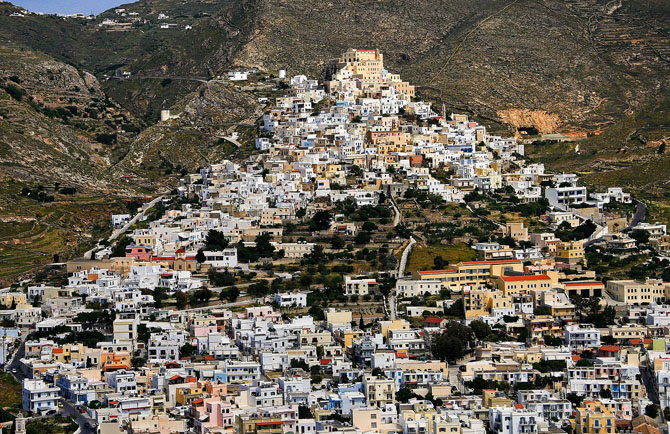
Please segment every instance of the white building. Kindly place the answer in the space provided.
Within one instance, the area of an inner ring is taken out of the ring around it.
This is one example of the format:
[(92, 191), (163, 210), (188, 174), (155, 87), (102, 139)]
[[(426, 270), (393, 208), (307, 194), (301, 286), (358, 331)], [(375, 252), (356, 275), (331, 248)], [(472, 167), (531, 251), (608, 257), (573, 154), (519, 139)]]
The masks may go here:
[(600, 330), (589, 324), (573, 324), (565, 327), (565, 343), (571, 347), (595, 347), (600, 346), (601, 335)]
[(227, 248), (221, 251), (203, 251), (204, 256), (205, 254), (205, 259), (204, 263), (209, 265), (215, 268), (233, 268), (237, 266), (238, 264), (237, 248)]
[(349, 276), (345, 276), (344, 287), (346, 295), (352, 295), (363, 296), (369, 294), (378, 288), (378, 284), (375, 278), (368, 278), (364, 276), (360, 276), (357, 278), (352, 278)]
[(291, 293), (275, 294), (274, 299), (275, 303), (281, 307), (293, 307), (291, 306), (300, 307), (307, 307), (307, 293), (303, 292), (299, 292), (297, 293)]
[(24, 410), (37, 414), (43, 414), (51, 410), (58, 410), (59, 388), (46, 384), (42, 379), (24, 379), (22, 385), (22, 405)]
[(396, 290), (398, 295), (402, 297), (419, 297), (425, 294), (435, 295), (439, 294), (442, 287), (441, 282), (437, 280), (399, 280), (396, 284)]
[(545, 195), (551, 206), (561, 209), (565, 209), (576, 205), (580, 205), (586, 202), (587, 198), (587, 191), (585, 187), (573, 186), (567, 186), (563, 187), (547, 187), (545, 191)]
[(533, 411), (522, 408), (510, 407), (493, 407), (489, 409), (489, 428), (492, 433), (501, 434), (530, 434), (538, 432), (538, 413)]

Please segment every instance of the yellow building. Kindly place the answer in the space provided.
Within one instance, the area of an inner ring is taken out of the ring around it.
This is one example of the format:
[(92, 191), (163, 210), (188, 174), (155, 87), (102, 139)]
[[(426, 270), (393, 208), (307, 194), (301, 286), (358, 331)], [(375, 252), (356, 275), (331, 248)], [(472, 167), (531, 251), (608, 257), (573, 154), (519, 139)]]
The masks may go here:
[(463, 286), (467, 285), (475, 288), (479, 288), (485, 286), (488, 280), (505, 274), (511, 272), (523, 272), (523, 263), (518, 260), (489, 260), (487, 261), (466, 261), (458, 263), (445, 270), (428, 270), (415, 272), (414, 278), (421, 280), (440, 280), (443, 286), (451, 290), (460, 291)]
[(616, 432), (615, 417), (610, 410), (599, 401), (585, 401), (582, 407), (576, 408), (576, 416), (573, 422), (574, 432), (580, 434), (613, 434)]
[(633, 280), (611, 280), (607, 282), (606, 290), (616, 301), (623, 302), (627, 304), (647, 304), (658, 300), (666, 296), (666, 284), (660, 279), (648, 279), (644, 282), (640, 282)]
[(283, 420), (279, 417), (260, 417), (252, 418), (238, 415), (236, 418), (236, 423), (237, 427), (236, 432), (240, 434), (283, 434)]
[(525, 227), (523, 222), (510, 222), (506, 223), (505, 230), (505, 235), (510, 237), (517, 241), (529, 241), (528, 229)]
[(380, 429), (382, 422), (381, 408), (373, 407), (367, 407), (365, 408), (355, 408), (351, 410), (353, 427), (354, 426), (363, 432), (381, 432)]
[(487, 389), (482, 391), (483, 395), (482, 404), (486, 407), (512, 407), (512, 400), (507, 397), (505, 393), (494, 389)]
[(501, 291), (505, 296), (524, 294), (540, 290), (548, 290), (552, 288), (552, 280), (547, 274), (539, 274), (537, 275), (500, 276), (497, 276), (494, 280), (495, 287)]
[(184, 387), (180, 387), (176, 389), (175, 400), (177, 404), (183, 406), (190, 405), (194, 400), (200, 399), (204, 397), (204, 389), (197, 383), (190, 383)]
[(407, 330), (411, 328), (411, 324), (407, 320), (403, 319), (397, 319), (393, 321), (380, 321), (379, 324), (381, 328), (381, 332), (384, 337), (388, 339), (388, 334), (389, 330)]
[(354, 76), (358, 76), (364, 82), (382, 82), (382, 71), (384, 70), (383, 59), (383, 54), (378, 49), (350, 49), (343, 53), (338, 62), (341, 71), (350, 71)]
[(329, 308), (326, 314), (327, 325), (329, 326), (334, 325), (351, 324), (352, 320), (352, 312), (347, 310), (342, 310), (334, 308)]
[(8, 292), (0, 294), (0, 304), (6, 307), (10, 308), (12, 305), (17, 306), (26, 305), (28, 304), (26, 294), (19, 292)]
[(363, 378), (363, 383), (364, 393), (369, 407), (370, 406), (376, 406), (381, 408), (387, 404), (393, 404), (395, 400), (395, 381), (392, 379), (380, 378), (370, 374), (366, 374)]
[(576, 264), (585, 262), (584, 250), (583, 245), (580, 241), (570, 241), (566, 242), (558, 242), (556, 246), (555, 261), (571, 264)]

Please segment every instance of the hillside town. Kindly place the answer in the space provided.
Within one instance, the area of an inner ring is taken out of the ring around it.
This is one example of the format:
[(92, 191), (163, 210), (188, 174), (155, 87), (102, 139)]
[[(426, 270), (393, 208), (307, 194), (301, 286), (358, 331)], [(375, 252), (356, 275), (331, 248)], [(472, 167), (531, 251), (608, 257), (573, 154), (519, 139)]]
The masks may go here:
[[(383, 54), (377, 49), (348, 49), (326, 80), (280, 74), (283, 94), (267, 102), (251, 153), (206, 165), (196, 173), (185, 173), (172, 192), (143, 203), (136, 212), (109, 216), (113, 234), (82, 258), (54, 264), (41, 281), (21, 281), (0, 292), (3, 370), (20, 381), (20, 413), (11, 432), (26, 433), (29, 425), (63, 415), (76, 421), (76, 432), (110, 434), (319, 434), (337, 432), (352, 434), (655, 434), (668, 433), (670, 417), (670, 259), (670, 238), (664, 224), (646, 221), (646, 206), (619, 187), (595, 192), (572, 173), (551, 173), (526, 157), (522, 138), (497, 136), (467, 115), (453, 113), (423, 100), (415, 86), (385, 68)], [(232, 72), (230, 81), (247, 81), (246, 73)]]

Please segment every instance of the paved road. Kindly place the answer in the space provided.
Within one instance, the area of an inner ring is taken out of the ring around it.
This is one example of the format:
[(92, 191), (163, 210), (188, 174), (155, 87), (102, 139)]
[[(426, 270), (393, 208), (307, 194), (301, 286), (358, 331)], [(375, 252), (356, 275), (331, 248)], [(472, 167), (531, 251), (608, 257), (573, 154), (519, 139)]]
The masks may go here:
[[(25, 377), (25, 376), (21, 369), (21, 360), (25, 355), (25, 339), (27, 336), (22, 335), (17, 350), (14, 354), (12, 359), (7, 367), (7, 371), (12, 373), (16, 379), (21, 383)], [(16, 370), (16, 373), (11, 371)]]
[(400, 224), (401, 220), (401, 214), (399, 208), (398, 208), (394, 198), (392, 197), (394, 196), (390, 196), (390, 200), (394, 210), (394, 216), (393, 225), (394, 229), (396, 227)]
[(242, 148), (243, 145), (235, 139), (233, 137), (227, 136), (222, 138), (230, 142), (239, 148)]
[[(647, 205), (639, 200), (637, 203), (636, 210), (632, 218), (630, 223), (627, 227), (622, 230), (622, 232), (628, 231), (639, 223), (645, 218), (647, 209)], [(604, 239), (601, 237), (599, 238), (595, 238), (591, 240), (587, 241), (582, 246), (587, 247), (595, 243), (601, 242)]]
[[(163, 196), (158, 196), (147, 204), (148, 205), (143, 206), (143, 210), (135, 215), (127, 224), (120, 228), (114, 230), (108, 239), (110, 243), (124, 233), (142, 217), (143, 217), (148, 210), (149, 210), (161, 200), (162, 200)], [(91, 259), (92, 254), (95, 250), (99, 248), (99, 245), (95, 247), (84, 253), (84, 259)]]
[(63, 406), (61, 410), (61, 413), (66, 416), (73, 418), (80, 428), (82, 434), (96, 434), (97, 430), (96, 428), (97, 424), (95, 420), (88, 415), (88, 413), (81, 413), (75, 409), (74, 405), (71, 402), (64, 399), (61, 399)]
[(206, 310), (234, 307), (254, 304), (257, 303), (265, 303), (265, 298), (260, 297), (255, 299), (238, 301), (230, 303), (206, 306), (195, 308), (180, 310), (180, 312), (192, 312)]
[(639, 223), (645, 218), (647, 209), (647, 205), (644, 203), (640, 201), (637, 202), (636, 210), (634, 214), (630, 224), (626, 229), (629, 229), (635, 226)]

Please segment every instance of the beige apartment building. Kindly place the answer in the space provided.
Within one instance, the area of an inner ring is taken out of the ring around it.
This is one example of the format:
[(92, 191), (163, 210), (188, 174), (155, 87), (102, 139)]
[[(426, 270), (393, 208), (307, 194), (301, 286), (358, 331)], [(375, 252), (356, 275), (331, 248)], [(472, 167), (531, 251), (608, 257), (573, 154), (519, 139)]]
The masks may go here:
[(643, 282), (632, 280), (611, 280), (607, 282), (606, 291), (617, 301), (629, 304), (647, 304), (658, 300), (666, 296), (668, 286), (660, 279), (648, 279)]

